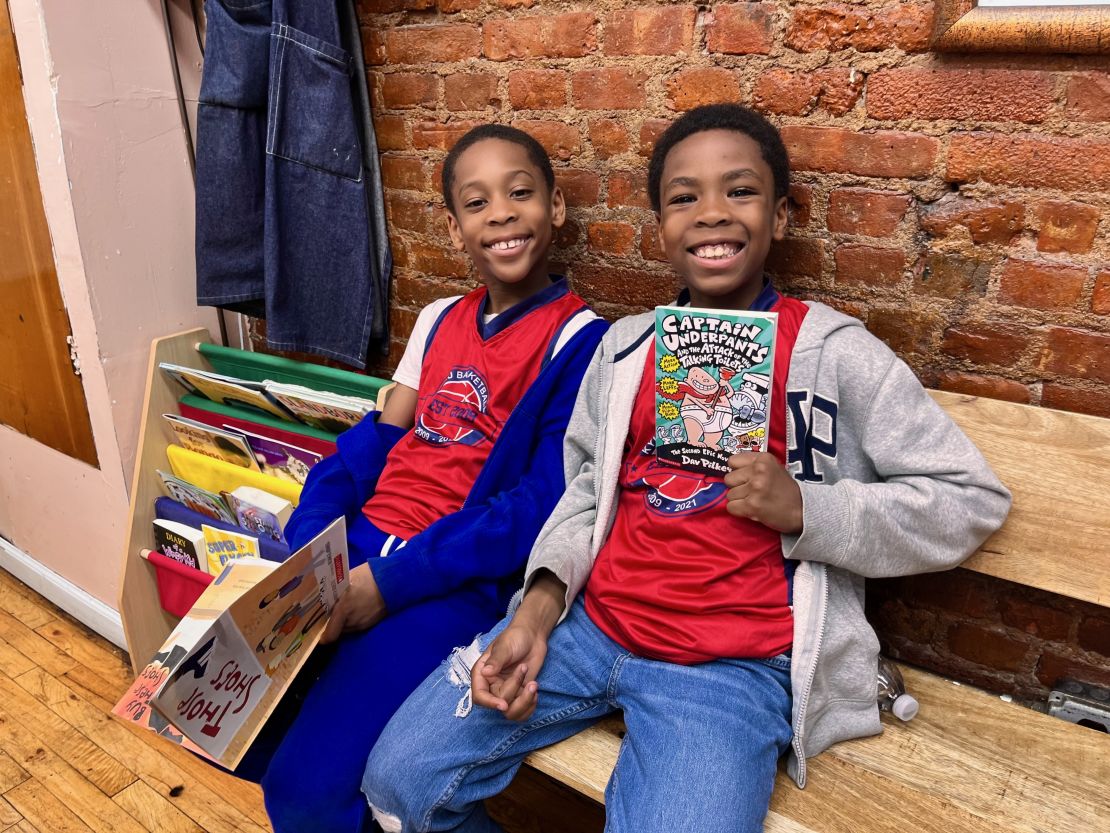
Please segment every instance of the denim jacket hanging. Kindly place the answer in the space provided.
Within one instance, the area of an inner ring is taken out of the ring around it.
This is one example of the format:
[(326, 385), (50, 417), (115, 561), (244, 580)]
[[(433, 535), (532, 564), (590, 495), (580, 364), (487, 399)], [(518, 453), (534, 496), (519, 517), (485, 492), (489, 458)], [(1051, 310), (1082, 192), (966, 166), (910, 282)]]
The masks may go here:
[(267, 342), (274, 349), (312, 352), (363, 368), (370, 338), (387, 338), (389, 278), (391, 267), (377, 154), (353, 0), (208, 0), (206, 50), (198, 116), (197, 171), (197, 302), (267, 318)]

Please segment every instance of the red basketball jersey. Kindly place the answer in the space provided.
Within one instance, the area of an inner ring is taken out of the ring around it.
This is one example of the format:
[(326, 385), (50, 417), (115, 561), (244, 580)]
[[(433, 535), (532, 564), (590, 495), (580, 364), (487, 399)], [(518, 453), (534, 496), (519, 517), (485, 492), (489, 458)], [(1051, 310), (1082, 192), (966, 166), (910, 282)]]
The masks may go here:
[[(788, 574), (779, 533), (754, 521), (727, 514), (726, 486), (720, 477), (691, 472), (657, 460), (655, 453), (655, 351), (649, 350), (632, 416), (620, 478), (620, 493), (614, 526), (599, 553), (586, 588), (585, 607), (592, 621), (615, 642), (641, 656), (682, 664), (693, 664), (723, 658), (763, 658), (778, 655), (791, 647), (793, 628)], [(785, 465), (786, 380), (792, 349), (807, 307), (797, 300), (780, 297), (769, 309), (779, 314), (772, 386), (768, 450)]]
[(390, 452), (374, 495), (363, 508), (366, 516), (380, 530), (407, 539), (462, 506), (505, 422), (539, 373), (553, 340), (570, 317), (587, 305), (567, 288), (565, 281), (560, 281), (484, 323), (487, 292), (482, 287), (464, 296), (445, 313), (434, 330), (421, 367), (415, 425)]

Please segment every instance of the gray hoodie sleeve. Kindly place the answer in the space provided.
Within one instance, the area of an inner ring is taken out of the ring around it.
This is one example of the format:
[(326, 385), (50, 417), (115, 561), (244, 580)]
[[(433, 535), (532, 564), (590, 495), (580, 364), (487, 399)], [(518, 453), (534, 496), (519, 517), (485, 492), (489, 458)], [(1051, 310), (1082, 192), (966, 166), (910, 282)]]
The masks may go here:
[(582, 382), (564, 439), (563, 452), (564, 477), (567, 483), (566, 490), (537, 537), (526, 568), (525, 593), (531, 585), (537, 570), (548, 569), (566, 584), (565, 607), (559, 621), (565, 618), (572, 602), (586, 583), (592, 569), (594, 554), (592, 541), (598, 504), (595, 480), (600, 422), (599, 412), (601, 377), (606, 340), (602, 339)]
[(784, 552), (788, 558), (824, 562), (867, 577), (897, 576), (952, 568), (972, 554), (987, 537), (1003, 523), (1010, 506), (1010, 494), (989, 467), (979, 451), (927, 393), (910, 369), (893, 354), (862, 414), (842, 413), (842, 420), (856, 420), (842, 427), (859, 433), (862, 471), (855, 477), (849, 472), (833, 483), (800, 483), (803, 500), (803, 532), (798, 536), (784, 536)]

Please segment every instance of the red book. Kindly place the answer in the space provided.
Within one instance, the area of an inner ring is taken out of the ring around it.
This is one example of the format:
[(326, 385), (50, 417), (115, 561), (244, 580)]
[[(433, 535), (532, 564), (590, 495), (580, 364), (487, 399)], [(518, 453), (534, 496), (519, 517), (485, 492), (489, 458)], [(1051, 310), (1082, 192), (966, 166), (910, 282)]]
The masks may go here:
[(179, 402), (179, 409), (182, 416), (216, 427), (229, 426), (247, 431), (281, 442), (296, 446), (323, 456), (329, 456), (337, 450), (334, 442), (291, 431), (281, 429), (266, 425), (262, 425), (247, 418), (233, 417), (195, 407), (184, 402)]

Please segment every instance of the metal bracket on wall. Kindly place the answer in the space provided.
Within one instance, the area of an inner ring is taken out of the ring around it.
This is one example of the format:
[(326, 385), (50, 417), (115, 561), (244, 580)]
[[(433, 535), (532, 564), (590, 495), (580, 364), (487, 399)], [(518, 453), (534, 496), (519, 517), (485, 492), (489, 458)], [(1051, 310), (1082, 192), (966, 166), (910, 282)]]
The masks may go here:
[(1105, 688), (1074, 680), (1059, 680), (1048, 698), (1048, 713), (1062, 719), (1104, 732), (1110, 732), (1110, 689)]

